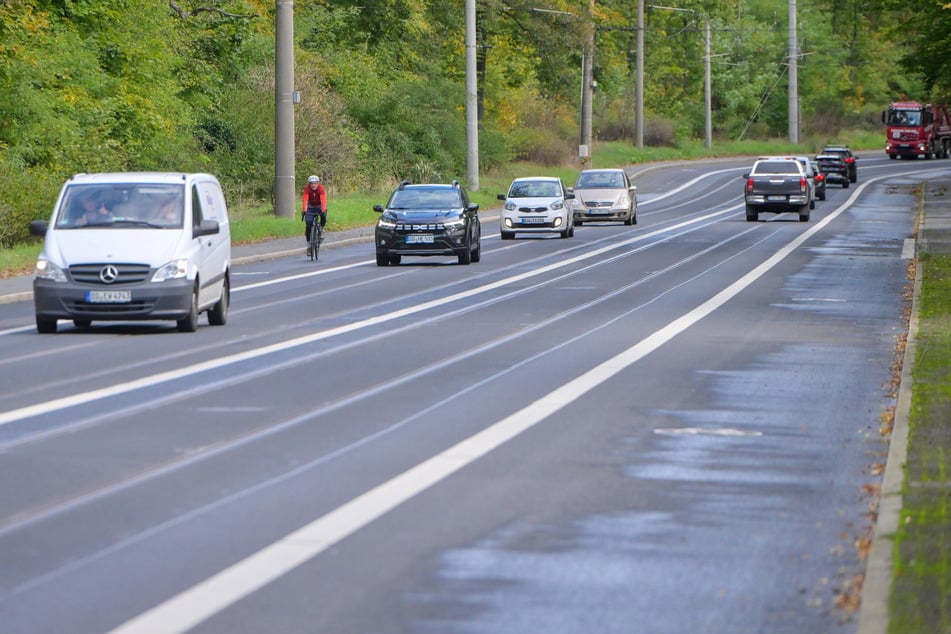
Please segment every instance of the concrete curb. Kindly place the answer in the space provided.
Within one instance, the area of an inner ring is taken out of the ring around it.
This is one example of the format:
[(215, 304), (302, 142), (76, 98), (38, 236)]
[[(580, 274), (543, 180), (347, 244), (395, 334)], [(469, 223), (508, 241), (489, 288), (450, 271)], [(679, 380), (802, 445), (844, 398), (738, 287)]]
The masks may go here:
[(873, 538), (866, 565), (866, 570), (862, 590), (857, 634), (887, 634), (889, 623), (889, 604), (892, 576), (894, 536), (898, 530), (902, 504), (902, 488), (907, 455), (907, 446), (913, 382), (912, 374), (916, 351), (916, 337), (918, 330), (918, 300), (921, 281), (920, 268), (916, 268), (912, 306), (906, 343), (903, 358), (899, 389), (884, 476), (880, 494), (877, 519), (873, 533)]

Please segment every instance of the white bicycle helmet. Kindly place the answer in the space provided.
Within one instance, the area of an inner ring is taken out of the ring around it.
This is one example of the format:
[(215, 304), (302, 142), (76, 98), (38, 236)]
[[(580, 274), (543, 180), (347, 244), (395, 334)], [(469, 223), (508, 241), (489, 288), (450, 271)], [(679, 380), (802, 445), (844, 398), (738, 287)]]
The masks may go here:
[(311, 175), (308, 179), (308, 183), (320, 183), (321, 181), (320, 177), (315, 175)]

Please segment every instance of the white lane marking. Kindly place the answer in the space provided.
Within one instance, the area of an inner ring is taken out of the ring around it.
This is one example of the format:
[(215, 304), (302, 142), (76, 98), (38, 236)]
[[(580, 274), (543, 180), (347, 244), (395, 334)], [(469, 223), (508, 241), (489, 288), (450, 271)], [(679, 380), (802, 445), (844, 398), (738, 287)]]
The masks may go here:
[(730, 428), (717, 428), (713, 429), (690, 427), (685, 428), (658, 428), (653, 431), (657, 435), (680, 436), (717, 436), (734, 437), (763, 436), (763, 432), (742, 430)]
[(906, 238), (903, 243), (903, 246), (901, 256), (902, 259), (913, 259), (915, 256), (916, 240), (913, 238)]
[[(394, 320), (475, 296), (525, 280), (576, 263), (590, 259), (611, 251), (732, 212), (728, 210), (711, 213), (650, 232), (570, 258), (444, 297), (355, 322), (251, 350), (246, 351), (98, 389), (47, 401), (0, 413), (0, 426), (29, 417), (37, 416), (167, 382), (290, 349)], [(315, 273), (305, 273), (298, 277), (306, 277)], [(271, 282), (264, 282), (258, 285), (265, 285)]]
[(527, 430), (629, 367), (722, 306), (764, 275), (851, 206), (863, 189), (878, 179), (872, 179), (860, 186), (844, 204), (794, 239), (752, 270), (713, 297), (614, 357), (579, 376), (520, 410), (354, 499), (253, 554), (112, 630), (113, 634), (161, 633), (166, 634), (185, 632), (306, 562), (393, 509)]

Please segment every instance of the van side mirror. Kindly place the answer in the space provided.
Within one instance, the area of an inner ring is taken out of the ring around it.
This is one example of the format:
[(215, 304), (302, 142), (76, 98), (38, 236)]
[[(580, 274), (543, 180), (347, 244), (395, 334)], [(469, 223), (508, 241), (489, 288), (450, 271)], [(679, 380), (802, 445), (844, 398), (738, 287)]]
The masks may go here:
[(45, 220), (37, 220), (29, 222), (29, 235), (34, 236), (42, 237), (46, 234), (48, 227), (48, 222)]
[(201, 220), (201, 224), (193, 229), (193, 238), (201, 237), (201, 236), (218, 234), (220, 230), (218, 221), (210, 219)]

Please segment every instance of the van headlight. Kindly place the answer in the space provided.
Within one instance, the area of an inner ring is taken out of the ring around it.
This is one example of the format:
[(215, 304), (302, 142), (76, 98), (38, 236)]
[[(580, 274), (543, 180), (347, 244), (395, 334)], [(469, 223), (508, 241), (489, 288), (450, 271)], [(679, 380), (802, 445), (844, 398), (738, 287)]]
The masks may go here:
[(151, 281), (155, 283), (163, 282), (168, 280), (184, 278), (188, 276), (189, 260), (184, 258), (172, 261), (160, 267), (154, 275)]
[(35, 265), (34, 276), (37, 279), (42, 279), (57, 282), (65, 283), (67, 280), (64, 271), (58, 266), (46, 259), (38, 259)]

